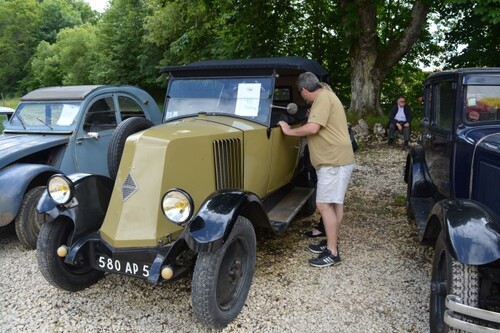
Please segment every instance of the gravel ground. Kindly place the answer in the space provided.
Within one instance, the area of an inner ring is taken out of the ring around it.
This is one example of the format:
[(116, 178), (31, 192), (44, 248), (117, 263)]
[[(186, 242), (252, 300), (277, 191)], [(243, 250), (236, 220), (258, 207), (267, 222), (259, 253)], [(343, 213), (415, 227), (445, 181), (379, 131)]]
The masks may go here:
[[(313, 256), (307, 249), (309, 241), (301, 235), (320, 217), (317, 213), (310, 217), (295, 220), (284, 235), (278, 237), (264, 236), (258, 240), (257, 267), (249, 297), (240, 315), (221, 332), (229, 332), (428, 332), (428, 299), (432, 249), (418, 245), (416, 226), (408, 223), (405, 216), (405, 183), (401, 179), (406, 153), (399, 148), (388, 148), (384, 145), (365, 146), (356, 153), (357, 162), (346, 201), (346, 210), (340, 237), (341, 265), (325, 268), (310, 267), (306, 261)], [(35, 251), (24, 250), (17, 241), (13, 228), (0, 230), (0, 332), (212, 332), (197, 322), (192, 315), (190, 303), (190, 278), (186, 277), (173, 283), (154, 286), (145, 281), (114, 275), (107, 275), (101, 281), (84, 291), (73, 293), (59, 290), (49, 285), (38, 271)]]

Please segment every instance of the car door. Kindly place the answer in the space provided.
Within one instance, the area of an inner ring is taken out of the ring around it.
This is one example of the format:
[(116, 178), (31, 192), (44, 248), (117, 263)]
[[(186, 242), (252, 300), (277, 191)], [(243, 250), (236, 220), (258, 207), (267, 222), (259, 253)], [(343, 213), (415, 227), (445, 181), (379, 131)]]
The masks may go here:
[(74, 140), (74, 158), (76, 171), (95, 174), (108, 175), (107, 160), (107, 151), (111, 136), (118, 123), (117, 118), (117, 108), (113, 94), (107, 94), (96, 97), (89, 102), (83, 116), (83, 120), (80, 124), (77, 134), (76, 140)]
[(426, 106), (429, 110), (429, 122), (423, 131), (423, 144), (425, 148), (426, 156), (426, 160), (431, 178), (439, 193), (445, 197), (449, 197), (451, 192), (450, 185), (450, 158), (452, 157), (453, 141), (453, 134), (455, 107), (455, 85), (452, 79), (443, 81), (436, 82), (426, 87)]
[[(268, 184), (267, 189), (267, 193), (273, 192), (291, 181), (297, 168), (300, 154), (303, 153), (305, 142), (305, 138), (284, 135), (280, 126), (271, 129), (271, 158)], [(293, 125), (295, 127), (301, 125)]]

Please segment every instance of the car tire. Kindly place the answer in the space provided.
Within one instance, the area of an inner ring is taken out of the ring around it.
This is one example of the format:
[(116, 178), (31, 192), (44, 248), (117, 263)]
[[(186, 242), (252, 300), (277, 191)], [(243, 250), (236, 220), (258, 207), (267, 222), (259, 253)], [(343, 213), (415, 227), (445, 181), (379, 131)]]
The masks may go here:
[(208, 326), (219, 329), (224, 327), (234, 319), (240, 312), (246, 301), (255, 269), (256, 253), (256, 242), (254, 229), (249, 220), (240, 216), (237, 220), (227, 240), (222, 247), (212, 253), (202, 253), (198, 254), (192, 281), (192, 305), (195, 316), (199, 321)]
[(41, 214), (36, 211), (36, 207), (41, 196), (46, 187), (44, 186), (39, 186), (33, 188), (27, 192), (23, 198), (19, 211), (15, 221), (15, 228), (18, 239), (23, 246), (28, 249), (36, 249), (38, 236), (40, 228), (44, 221), (44, 214)]
[(56, 218), (55, 220), (43, 224), (38, 238), (37, 249), (37, 259), (40, 272), (49, 283), (61, 289), (69, 291), (77, 291), (82, 290), (94, 284), (101, 279), (104, 273), (96, 270), (91, 267), (89, 262), (76, 265), (71, 265), (64, 262), (64, 258), (58, 256), (57, 249), (63, 245), (69, 246), (74, 228), (73, 222), (64, 218)]
[(113, 133), (108, 148), (108, 152), (107, 157), (109, 174), (111, 179), (115, 180), (124, 148), (127, 137), (133, 134), (151, 127), (154, 125), (151, 121), (145, 118), (137, 117), (132, 117), (125, 120), (119, 124)]
[[(459, 296), (464, 304), (473, 307), (477, 307), (479, 302), (479, 272), (477, 266), (463, 264), (452, 257), (446, 248), (444, 237), (444, 232), (441, 232), (435, 245), (431, 283), (432, 285), (430, 299), (430, 321), (429, 319), (431, 333), (441, 333), (462, 332), (450, 327), (444, 322), (445, 304), (446, 295), (451, 294)], [(465, 317), (461, 319), (467, 320)]]

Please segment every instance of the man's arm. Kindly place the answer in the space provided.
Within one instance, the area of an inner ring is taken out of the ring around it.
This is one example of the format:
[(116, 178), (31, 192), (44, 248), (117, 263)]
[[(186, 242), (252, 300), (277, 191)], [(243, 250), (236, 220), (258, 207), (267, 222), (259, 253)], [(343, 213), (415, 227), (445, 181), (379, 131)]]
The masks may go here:
[(278, 124), (282, 129), (283, 133), (290, 136), (299, 136), (299, 137), (311, 135), (316, 134), (318, 133), (321, 127), (319, 124), (313, 122), (309, 122), (302, 126), (295, 128), (291, 128), (290, 125), (283, 121), (279, 121)]

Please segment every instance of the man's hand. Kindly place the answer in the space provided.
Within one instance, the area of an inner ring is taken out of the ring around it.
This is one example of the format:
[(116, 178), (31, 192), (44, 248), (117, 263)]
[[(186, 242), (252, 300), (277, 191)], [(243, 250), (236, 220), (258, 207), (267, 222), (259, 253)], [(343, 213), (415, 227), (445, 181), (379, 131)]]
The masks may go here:
[(284, 134), (289, 134), (290, 127), (289, 123), (288, 125), (285, 121), (279, 121), (278, 124), (281, 128)]
[(398, 131), (402, 131), (403, 128), (401, 124), (400, 123), (396, 123), (396, 128), (397, 126)]

